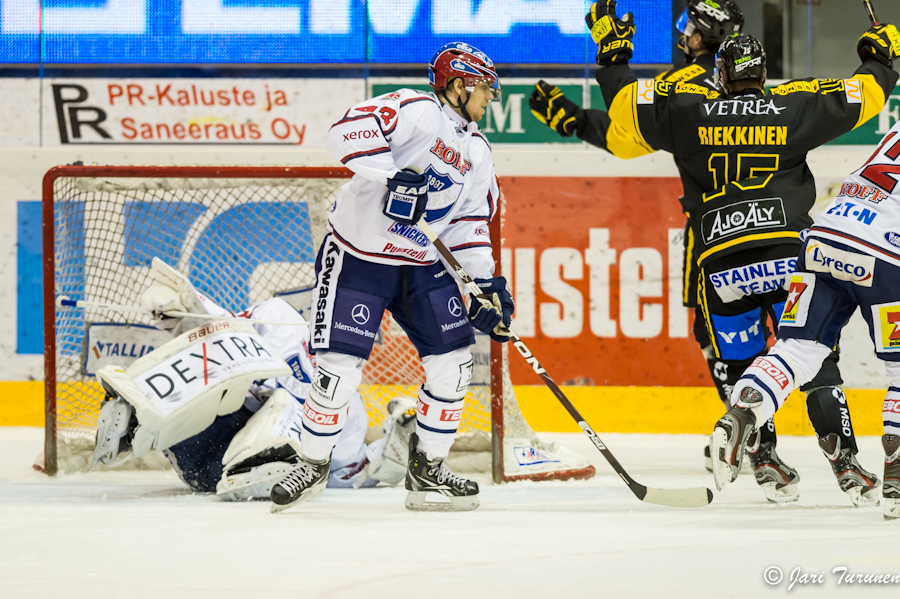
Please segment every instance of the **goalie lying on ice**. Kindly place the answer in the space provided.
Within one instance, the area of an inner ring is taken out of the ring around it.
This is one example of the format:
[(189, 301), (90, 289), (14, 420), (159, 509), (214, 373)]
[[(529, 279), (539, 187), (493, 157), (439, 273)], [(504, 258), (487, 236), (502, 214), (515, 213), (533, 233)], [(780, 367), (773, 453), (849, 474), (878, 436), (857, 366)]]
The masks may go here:
[[(184, 275), (154, 257), (152, 271), (154, 282), (141, 301), (153, 313), (157, 327), (174, 332), (172, 340), (126, 367), (106, 366), (96, 373), (107, 394), (98, 417), (97, 442), (91, 465), (114, 466), (157, 449), (164, 452), (183, 481), (195, 492), (214, 492), (226, 499), (268, 498), (273, 485), (282, 479), (298, 459), (301, 441), (301, 416), (313, 369), (307, 350), (308, 327), (299, 313), (279, 297), (253, 305), (236, 317), (284, 324), (245, 323), (197, 292)], [(328, 487), (368, 487), (381, 483), (396, 484), (405, 479), (408, 439), (415, 426), (414, 403), (408, 399), (395, 400), (388, 404), (389, 417), (384, 421), (384, 437), (367, 446), (364, 440), (369, 421), (361, 398), (357, 393), (348, 406), (347, 424), (335, 448)], [(230, 320), (207, 320), (165, 316), (174, 311), (221, 316)]]

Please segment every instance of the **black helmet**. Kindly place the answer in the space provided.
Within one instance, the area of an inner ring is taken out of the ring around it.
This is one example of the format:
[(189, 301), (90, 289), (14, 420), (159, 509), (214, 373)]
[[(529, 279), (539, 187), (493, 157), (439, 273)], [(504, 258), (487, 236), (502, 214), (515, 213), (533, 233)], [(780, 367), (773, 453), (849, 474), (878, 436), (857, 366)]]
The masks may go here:
[(715, 62), (716, 68), (715, 79), (717, 83), (721, 83), (721, 74), (724, 74), (728, 83), (743, 80), (755, 80), (764, 81), (766, 72), (766, 53), (761, 43), (754, 37), (750, 35), (742, 35), (735, 37), (727, 38), (721, 45), (715, 56)]
[(679, 42), (679, 46), (687, 54), (689, 53), (685, 40), (697, 31), (701, 34), (703, 46), (714, 52), (726, 38), (740, 34), (744, 24), (744, 18), (739, 6), (730, 0), (689, 0), (689, 4), (677, 22), (676, 27), (678, 31), (682, 33), (682, 38)]

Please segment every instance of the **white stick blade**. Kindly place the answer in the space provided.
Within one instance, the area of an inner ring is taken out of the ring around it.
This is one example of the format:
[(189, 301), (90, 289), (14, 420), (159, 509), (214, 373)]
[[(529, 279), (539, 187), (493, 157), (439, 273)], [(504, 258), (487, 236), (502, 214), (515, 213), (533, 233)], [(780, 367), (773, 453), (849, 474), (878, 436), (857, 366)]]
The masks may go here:
[(713, 496), (712, 491), (704, 487), (681, 489), (657, 489), (648, 487), (643, 502), (674, 507), (703, 507), (711, 503)]

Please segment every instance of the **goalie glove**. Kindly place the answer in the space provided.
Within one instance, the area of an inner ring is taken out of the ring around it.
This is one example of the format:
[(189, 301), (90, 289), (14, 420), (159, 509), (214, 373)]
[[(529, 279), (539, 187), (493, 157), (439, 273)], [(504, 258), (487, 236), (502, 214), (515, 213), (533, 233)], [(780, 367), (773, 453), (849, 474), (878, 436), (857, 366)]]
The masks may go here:
[(857, 51), (862, 61), (873, 59), (893, 69), (893, 61), (900, 56), (900, 33), (894, 25), (887, 24), (872, 27), (862, 35), (858, 42)]
[(417, 223), (426, 210), (428, 199), (427, 193), (428, 189), (427, 177), (423, 174), (416, 173), (409, 170), (404, 170), (397, 173), (387, 181), (388, 191), (383, 212), (388, 217), (403, 225), (411, 226)]
[(529, 106), (531, 111), (538, 120), (552, 129), (563, 137), (570, 137), (574, 134), (576, 126), (576, 114), (579, 109), (578, 105), (566, 98), (559, 88), (549, 84), (543, 80), (539, 80), (536, 84), (536, 88), (529, 100)]
[(590, 11), (585, 17), (586, 23), (595, 42), (598, 46), (596, 61), (599, 66), (607, 66), (615, 64), (627, 63), (633, 55), (633, 44), (632, 39), (635, 32), (635, 27), (632, 13), (628, 13), (620, 20), (616, 15), (616, 0), (601, 0), (592, 4)]
[[(142, 296), (141, 303), (154, 317), (153, 325), (162, 330), (174, 331), (182, 321), (182, 317), (172, 317), (165, 314), (169, 312), (185, 312), (199, 314), (204, 314), (208, 313), (194, 287), (184, 275), (155, 256), (152, 262), (151, 272), (154, 282)], [(193, 319), (188, 319), (192, 321), (181, 329), (188, 329), (197, 326), (203, 322)]]
[(474, 281), (493, 306), (489, 308), (484, 306), (479, 298), (471, 296), (469, 316), (473, 326), (477, 329), (489, 335), (495, 341), (502, 343), (509, 341), (509, 327), (515, 307), (506, 279), (502, 277), (495, 277), (491, 279), (475, 279)]

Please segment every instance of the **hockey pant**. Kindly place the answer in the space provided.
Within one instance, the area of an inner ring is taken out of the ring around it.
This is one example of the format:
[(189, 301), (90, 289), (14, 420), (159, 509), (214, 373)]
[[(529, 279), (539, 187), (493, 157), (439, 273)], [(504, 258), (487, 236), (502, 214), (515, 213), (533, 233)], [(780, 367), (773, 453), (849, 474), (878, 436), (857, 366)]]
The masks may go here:
[[(778, 324), (788, 294), (784, 286), (796, 264), (796, 245), (780, 245), (732, 254), (705, 264), (700, 274), (698, 315), (703, 319), (694, 323), (694, 336), (704, 349), (710, 371), (720, 397), (726, 406), (730, 406), (734, 386), (754, 360), (766, 352), (770, 331), (766, 320)], [(840, 407), (843, 394), (839, 387), (843, 384), (838, 367), (839, 353), (830, 351), (818, 371), (800, 387), (808, 398), (807, 405), (810, 419), (819, 438), (833, 431), (843, 436), (844, 446), (857, 447), (852, 432), (845, 436)], [(768, 417), (760, 427), (761, 442), (776, 442), (774, 422)], [(849, 422), (849, 412), (845, 419)]]
[[(792, 390), (814, 379), (823, 361), (831, 355), (831, 350), (857, 307), (866, 321), (879, 358), (885, 362), (889, 387), (883, 407), (883, 421), (886, 434), (900, 434), (900, 343), (894, 339), (896, 327), (894, 314), (900, 314), (900, 268), (842, 245), (811, 238), (806, 243), (798, 261), (797, 271), (790, 278), (790, 294), (779, 324), (778, 341), (769, 353), (756, 359), (734, 387), (732, 401), (736, 402), (745, 387), (754, 387), (764, 398), (758, 417), (769, 418), (780, 408)], [(846, 280), (846, 274), (840, 273), (841, 279), (835, 278), (831, 272), (812, 272), (806, 269), (805, 250), (811, 242), (843, 252), (843, 263), (852, 263), (866, 270), (860, 282)], [(842, 393), (836, 398), (841, 407), (839, 415), (846, 412), (849, 428), (849, 412), (844, 408), (846, 401)]]
[(440, 262), (429, 265), (392, 266), (364, 261), (347, 252), (333, 235), (327, 235), (319, 252), (316, 263), (317, 280), (313, 295), (313, 304), (311, 348), (316, 354), (316, 368), (303, 415), (303, 454), (308, 460), (326, 460), (343, 426), (347, 402), (361, 382), (363, 360), (368, 358), (379, 334), (381, 322), (385, 309), (406, 333), (422, 359), (427, 382), (418, 390), (417, 427), (420, 449), (437, 457), (446, 457), (455, 436), (472, 370), (472, 358), (469, 348), (474, 342), (474, 333), (456, 282)]

